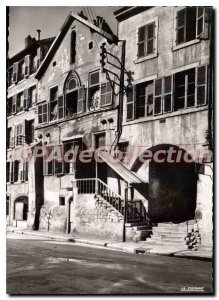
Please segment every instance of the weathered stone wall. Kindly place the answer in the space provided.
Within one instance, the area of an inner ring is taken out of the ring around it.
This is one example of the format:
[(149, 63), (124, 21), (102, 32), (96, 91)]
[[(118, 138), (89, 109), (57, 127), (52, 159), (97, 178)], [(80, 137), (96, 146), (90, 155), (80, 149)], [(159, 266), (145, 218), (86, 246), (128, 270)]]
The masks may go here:
[(78, 195), (77, 201), (72, 211), (73, 215), (73, 222), (72, 227), (74, 232), (78, 233), (83, 236), (88, 236), (93, 238), (97, 237), (114, 239), (121, 240), (123, 231), (123, 216), (115, 209), (111, 205), (101, 198), (99, 200), (95, 198), (93, 194), (88, 194), (86, 195)]

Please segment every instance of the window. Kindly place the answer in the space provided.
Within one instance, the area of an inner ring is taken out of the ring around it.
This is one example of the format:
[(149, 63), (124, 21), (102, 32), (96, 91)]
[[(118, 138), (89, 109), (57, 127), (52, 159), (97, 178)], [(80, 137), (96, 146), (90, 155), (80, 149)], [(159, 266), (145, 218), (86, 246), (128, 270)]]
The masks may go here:
[(71, 53), (70, 58), (70, 63), (72, 63), (70, 64), (75, 63), (76, 59), (76, 33), (77, 32), (73, 31), (71, 33), (71, 44), (70, 48), (71, 46), (70, 53)]
[(88, 108), (95, 108), (99, 107), (100, 99), (100, 86), (99, 69), (98, 71), (92, 72), (89, 75), (89, 83), (88, 100)]
[(38, 107), (38, 123), (40, 124), (48, 122), (48, 104), (46, 103), (42, 104), (41, 103)]
[(16, 114), (17, 110), (17, 95), (14, 95), (12, 98), (12, 114)]
[(18, 160), (14, 160), (16, 161), (12, 161), (11, 164), (10, 180), (11, 183), (17, 182), (18, 180), (19, 168), (19, 164), (20, 164)]
[(6, 182), (10, 182), (10, 162), (6, 162)]
[(134, 107), (135, 101), (135, 86), (132, 86), (127, 88), (127, 114), (126, 116), (127, 120), (133, 120), (135, 115), (134, 116), (135, 109), (135, 105)]
[(70, 174), (75, 172), (76, 166), (76, 161), (74, 161), (72, 160), (77, 158), (75, 156), (79, 154), (82, 149), (82, 141), (80, 140), (75, 140), (77, 141), (72, 141), (64, 144), (65, 161), (64, 164), (64, 173), (66, 174)]
[(203, 7), (188, 7), (181, 10), (177, 11), (176, 24), (176, 43), (177, 45), (188, 42), (197, 38), (204, 32), (204, 24), (205, 8)]
[(101, 133), (99, 134), (95, 134), (95, 145), (96, 149), (100, 148), (101, 147), (105, 147), (106, 145), (106, 137), (105, 133)]
[(101, 84), (101, 89), (100, 102), (100, 106), (106, 106), (111, 104), (112, 102), (112, 90), (110, 82), (106, 82), (106, 83)]
[(181, 109), (183, 109), (187, 107), (191, 107), (195, 105), (195, 69), (196, 68), (181, 72), (175, 74), (175, 94), (174, 109), (175, 111)]
[(17, 104), (16, 111), (19, 112), (23, 111), (24, 105), (24, 93), (22, 92), (18, 94), (17, 97)]
[(18, 68), (18, 81), (24, 79), (25, 71), (25, 64), (23, 59), (20, 63), (19, 61)]
[(12, 97), (8, 98), (7, 99), (7, 116), (13, 115), (12, 114)]
[(37, 100), (36, 86), (32, 86), (34, 87), (30, 87), (28, 90), (28, 97), (27, 104), (27, 108), (29, 108), (35, 105), (33, 104), (36, 104)]
[(50, 121), (52, 121), (58, 119), (58, 86), (51, 88), (50, 91)]
[(34, 141), (34, 120), (25, 120), (25, 140), (27, 144), (33, 143)]
[(46, 147), (46, 155), (44, 155), (44, 175), (53, 175), (54, 171), (54, 161), (52, 157), (51, 156), (52, 151), (53, 153), (53, 148), (51, 145), (50, 147)]
[(201, 66), (197, 68), (196, 79), (196, 92), (197, 106), (205, 105), (207, 101), (206, 102), (207, 96), (207, 66)]
[(8, 128), (7, 128), (6, 143), (6, 147), (9, 148), (10, 148), (10, 143), (12, 135), (12, 128), (10, 127)]
[(59, 145), (55, 146), (50, 146), (46, 148), (47, 153), (46, 154), (44, 157), (44, 175), (51, 175), (56, 174), (54, 175), (59, 175), (63, 174), (63, 147), (62, 145)]
[(119, 143), (118, 144), (118, 149), (120, 153), (118, 157), (118, 159), (122, 162), (124, 162), (125, 158), (126, 158), (128, 146), (129, 146), (129, 142), (121, 142)]
[(8, 69), (8, 86), (11, 86), (13, 82), (13, 68), (12, 67)]
[(66, 100), (66, 115), (67, 117), (71, 117), (75, 115), (77, 112), (78, 93), (78, 86), (77, 81), (73, 78), (72, 78), (68, 81), (67, 85)]
[(89, 42), (88, 46), (89, 50), (93, 49), (93, 42), (91, 42), (93, 41)]
[(60, 206), (64, 206), (65, 204), (65, 197), (61, 197), (60, 195), (59, 200), (59, 204)]
[(37, 66), (38, 68), (37, 64), (38, 62), (37, 51), (36, 51), (31, 54), (30, 65), (30, 74), (32, 74), (36, 72), (37, 70)]
[(153, 54), (155, 51), (155, 38), (156, 40), (155, 31), (155, 22), (153, 22), (139, 28), (138, 31), (138, 58), (144, 57), (148, 55)]
[(135, 114), (136, 118), (139, 118), (152, 115), (153, 113), (153, 81), (149, 81), (147, 82), (141, 83), (136, 85), (136, 90), (135, 88), (136, 96), (136, 106), (135, 108), (136, 110)]
[(15, 144), (18, 145), (23, 145), (24, 143), (25, 138), (24, 133), (24, 128), (23, 124), (18, 124), (20, 125), (16, 125), (15, 128)]
[(28, 181), (28, 163), (27, 161), (23, 161), (21, 168), (20, 175), (20, 181), (23, 182)]
[(173, 75), (156, 79), (147, 82), (141, 83), (127, 89), (127, 121), (147, 116), (158, 115), (171, 112), (173, 110), (175, 111), (192, 107), (198, 107), (196, 106), (206, 105), (207, 101), (207, 65), (197, 67), (173, 74)]

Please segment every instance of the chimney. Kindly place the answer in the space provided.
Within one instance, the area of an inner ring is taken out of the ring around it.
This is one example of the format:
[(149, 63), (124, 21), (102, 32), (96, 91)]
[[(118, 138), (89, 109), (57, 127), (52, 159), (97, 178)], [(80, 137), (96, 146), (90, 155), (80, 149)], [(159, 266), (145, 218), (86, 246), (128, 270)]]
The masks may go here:
[(40, 41), (40, 35), (41, 31), (42, 30), (38, 29), (37, 30), (38, 35), (37, 40)]
[(29, 34), (25, 39), (25, 48), (29, 47), (33, 42), (33, 40), (31, 36)]

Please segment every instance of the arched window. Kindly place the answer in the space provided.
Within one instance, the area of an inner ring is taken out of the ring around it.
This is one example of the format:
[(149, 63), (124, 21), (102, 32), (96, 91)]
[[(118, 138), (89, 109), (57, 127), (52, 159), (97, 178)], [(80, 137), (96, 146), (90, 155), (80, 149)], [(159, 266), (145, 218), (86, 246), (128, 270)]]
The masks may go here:
[(75, 79), (73, 78), (72, 78), (68, 81), (67, 90), (70, 91), (74, 89), (77, 88), (77, 83)]
[(71, 54), (70, 61), (71, 59), (70, 63), (75, 63), (76, 59), (76, 33), (77, 32), (73, 31), (71, 33), (71, 43), (70, 48), (71, 46), (70, 52)]

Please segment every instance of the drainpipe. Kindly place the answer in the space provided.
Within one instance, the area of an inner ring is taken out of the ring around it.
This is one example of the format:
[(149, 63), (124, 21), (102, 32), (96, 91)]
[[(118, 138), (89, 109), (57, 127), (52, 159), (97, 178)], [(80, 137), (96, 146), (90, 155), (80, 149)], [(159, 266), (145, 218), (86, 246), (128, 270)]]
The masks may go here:
[(71, 228), (70, 223), (70, 218), (71, 206), (72, 200), (70, 200), (71, 198), (68, 200), (68, 206), (67, 221), (67, 226), (66, 233), (70, 233)]
[(125, 197), (124, 210), (124, 215), (123, 230), (123, 242), (126, 242), (126, 230), (127, 216), (127, 212), (128, 196), (128, 192), (129, 186), (128, 188), (128, 183), (126, 183), (125, 193)]

